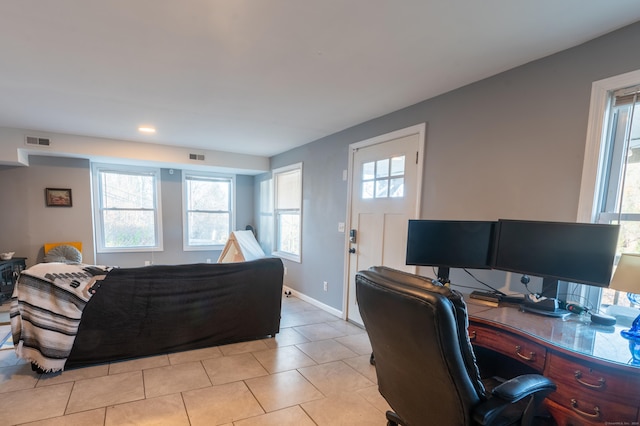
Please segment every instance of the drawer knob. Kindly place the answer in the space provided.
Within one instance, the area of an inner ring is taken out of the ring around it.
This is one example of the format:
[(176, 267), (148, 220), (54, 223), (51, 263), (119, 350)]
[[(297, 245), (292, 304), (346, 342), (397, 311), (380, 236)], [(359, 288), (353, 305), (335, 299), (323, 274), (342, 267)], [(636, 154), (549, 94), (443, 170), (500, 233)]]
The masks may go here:
[(518, 344), (515, 349), (516, 349), (516, 355), (522, 359), (526, 361), (531, 362), (535, 361), (535, 357), (536, 355), (534, 351), (529, 352), (529, 356), (527, 356), (521, 353), (522, 347)]
[(576, 399), (571, 399), (571, 408), (577, 413), (585, 417), (592, 419), (599, 419), (600, 417), (600, 410), (598, 406), (594, 406), (593, 411), (593, 413), (588, 413), (579, 409), (578, 407), (578, 403)]
[(581, 379), (582, 377), (582, 373), (580, 370), (576, 370), (574, 375), (577, 382), (586, 387), (593, 389), (602, 389), (604, 388), (606, 383), (606, 379), (602, 377), (598, 378), (597, 384), (589, 383)]
[(477, 337), (477, 334), (475, 330), (474, 330), (469, 334), (469, 338), (471, 342), (475, 341)]

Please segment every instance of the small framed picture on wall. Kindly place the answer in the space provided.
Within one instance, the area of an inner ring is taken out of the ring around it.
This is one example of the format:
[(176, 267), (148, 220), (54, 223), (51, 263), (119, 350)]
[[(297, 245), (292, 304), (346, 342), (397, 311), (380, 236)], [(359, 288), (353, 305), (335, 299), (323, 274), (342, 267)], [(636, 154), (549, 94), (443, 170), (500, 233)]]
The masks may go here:
[(72, 194), (71, 189), (53, 188), (45, 188), (45, 199), (47, 207), (72, 207)]

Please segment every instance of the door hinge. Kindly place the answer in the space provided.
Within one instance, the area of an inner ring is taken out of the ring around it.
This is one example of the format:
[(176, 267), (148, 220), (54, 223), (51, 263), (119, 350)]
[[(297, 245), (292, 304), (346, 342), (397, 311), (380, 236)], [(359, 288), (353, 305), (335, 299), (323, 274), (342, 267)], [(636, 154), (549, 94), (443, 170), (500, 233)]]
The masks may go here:
[(415, 163), (418, 164), (419, 152), (416, 152), (416, 154)]

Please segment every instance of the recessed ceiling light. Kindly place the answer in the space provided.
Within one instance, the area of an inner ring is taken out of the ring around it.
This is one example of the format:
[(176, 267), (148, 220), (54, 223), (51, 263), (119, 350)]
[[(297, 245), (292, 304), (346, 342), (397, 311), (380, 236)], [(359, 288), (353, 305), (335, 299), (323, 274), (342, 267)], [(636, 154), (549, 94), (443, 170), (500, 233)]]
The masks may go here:
[(152, 127), (146, 126), (141, 126), (137, 129), (141, 132), (146, 133), (155, 133), (156, 131), (156, 129)]

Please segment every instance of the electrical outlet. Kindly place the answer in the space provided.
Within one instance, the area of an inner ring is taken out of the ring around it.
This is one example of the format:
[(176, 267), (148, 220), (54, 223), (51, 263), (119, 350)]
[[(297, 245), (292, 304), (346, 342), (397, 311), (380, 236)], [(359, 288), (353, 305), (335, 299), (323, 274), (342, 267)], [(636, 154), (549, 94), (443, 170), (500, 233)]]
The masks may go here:
[(324, 281), (323, 284), (323, 289), (325, 292), (328, 291), (328, 285), (327, 281)]
[(144, 263), (145, 266), (147, 266), (151, 265), (151, 261), (147, 260), (145, 260)]
[(209, 258), (207, 258), (206, 261), (206, 263), (211, 263), (211, 259)]

